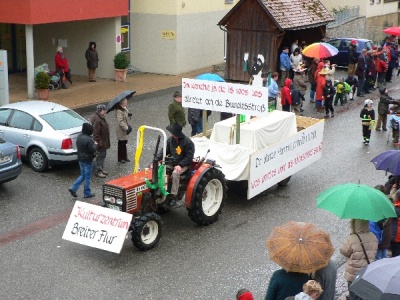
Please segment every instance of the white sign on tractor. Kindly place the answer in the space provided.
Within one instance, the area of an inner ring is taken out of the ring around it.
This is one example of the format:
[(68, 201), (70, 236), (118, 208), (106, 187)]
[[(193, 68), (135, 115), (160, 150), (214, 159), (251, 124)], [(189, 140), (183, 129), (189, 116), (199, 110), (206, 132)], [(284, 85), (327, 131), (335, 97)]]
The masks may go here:
[(116, 253), (120, 253), (123, 244), (133, 216), (130, 214), (115, 210), (108, 209), (100, 206), (78, 201), (76, 201), (63, 235), (63, 239), (88, 246)]

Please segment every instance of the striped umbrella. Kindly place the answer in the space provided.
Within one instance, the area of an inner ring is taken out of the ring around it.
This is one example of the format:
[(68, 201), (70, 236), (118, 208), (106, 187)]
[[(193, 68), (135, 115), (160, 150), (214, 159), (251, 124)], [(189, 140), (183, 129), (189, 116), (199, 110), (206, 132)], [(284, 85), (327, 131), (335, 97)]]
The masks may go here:
[(310, 45), (303, 49), (302, 54), (308, 57), (314, 58), (318, 58), (320, 59), (334, 56), (338, 53), (338, 49), (335, 47), (327, 43), (321, 42), (317, 42), (319, 43), (314, 43)]

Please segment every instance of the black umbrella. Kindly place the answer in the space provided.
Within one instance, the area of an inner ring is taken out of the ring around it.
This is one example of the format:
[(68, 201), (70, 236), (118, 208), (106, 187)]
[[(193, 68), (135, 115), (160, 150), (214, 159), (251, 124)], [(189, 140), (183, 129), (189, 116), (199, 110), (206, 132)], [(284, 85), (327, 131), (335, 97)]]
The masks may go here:
[(122, 100), (126, 98), (126, 99), (130, 99), (136, 92), (137, 91), (126, 90), (122, 92), (109, 102), (107, 106), (107, 113), (116, 109), (117, 104)]
[(400, 299), (400, 255), (399, 257), (380, 259), (368, 265), (363, 269), (361, 270), (353, 281), (349, 289), (358, 296), (366, 300), (396, 300)]

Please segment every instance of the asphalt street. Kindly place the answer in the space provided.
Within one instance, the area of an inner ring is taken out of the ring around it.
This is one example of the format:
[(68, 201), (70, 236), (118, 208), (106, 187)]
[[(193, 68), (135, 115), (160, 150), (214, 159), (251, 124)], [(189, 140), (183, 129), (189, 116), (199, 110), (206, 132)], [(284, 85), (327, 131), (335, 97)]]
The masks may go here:
[[(291, 220), (297, 221), (312, 222), (330, 234), (335, 250), (334, 256), (340, 258), (338, 248), (349, 232), (348, 220), (341, 220), (329, 212), (315, 208), (317, 195), (333, 185), (352, 182), (374, 186), (386, 182), (385, 172), (375, 170), (370, 160), (381, 152), (392, 148), (391, 143), (387, 144), (388, 133), (373, 131), (369, 148), (363, 145), (359, 115), (364, 98), (337, 110), (335, 118), (327, 119), (325, 125), (322, 159), (292, 176), (288, 186), (281, 188), (274, 187), (249, 201), (240, 195), (231, 193), (218, 222), (206, 227), (197, 226), (189, 218), (184, 207), (162, 216), (165, 226), (164, 234), (157, 248), (147, 252), (141, 252), (134, 248), (130, 240), (126, 240), (120, 255), (66, 241), (61, 238), (66, 224), (65, 219), (75, 202), (66, 190), (79, 174), (77, 165), (56, 167), (45, 173), (34, 173), (25, 163), (22, 175), (18, 179), (0, 186), (0, 240), (8, 233), (13, 232), (14, 240), (0, 243), (2, 279), (0, 283), (0, 299), (156, 299), (234, 299), (239, 288), (246, 288), (252, 291), (256, 299), (263, 299), (271, 274), (280, 267), (269, 259), (265, 242), (273, 227)], [(164, 128), (168, 122), (167, 108), (175, 88), (133, 97), (127, 106), (133, 114), (131, 124), (134, 129), (144, 124)], [(110, 174), (106, 180), (132, 173), (132, 164), (118, 165), (116, 151), (117, 143), (114, 133), (115, 117), (112, 112), (108, 117), (112, 135), (112, 147), (108, 152), (105, 165)], [(143, 162), (150, 162), (154, 150), (155, 136), (148, 134), (145, 138), (150, 144), (145, 146)], [(103, 179), (93, 177), (92, 187), (96, 195), (95, 202), (100, 202)], [(306, 116), (323, 117), (314, 111), (313, 104), (306, 102), (304, 106)], [(128, 145), (132, 162), (136, 141), (135, 129)], [(76, 110), (89, 120), (94, 111), (93, 107)], [(393, 83), (388, 94), (400, 99), (400, 92)], [(219, 114), (214, 113), (209, 120), (210, 125), (219, 119)], [(35, 231), (36, 222), (44, 219), (46, 224)], [(379, 99), (376, 91), (370, 99)], [(187, 126), (184, 133), (189, 134), (191, 129)], [(83, 200), (81, 189), (79, 200)]]

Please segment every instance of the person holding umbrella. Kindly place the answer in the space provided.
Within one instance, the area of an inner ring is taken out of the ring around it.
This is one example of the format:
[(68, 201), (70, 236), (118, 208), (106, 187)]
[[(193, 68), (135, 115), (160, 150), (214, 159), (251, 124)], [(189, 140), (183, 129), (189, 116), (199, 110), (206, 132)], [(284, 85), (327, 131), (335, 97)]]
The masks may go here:
[(314, 224), (301, 222), (295, 222), (291, 221), (274, 228), (266, 242), (270, 257), (274, 261), (282, 267), (282, 269), (275, 271), (270, 280), (266, 295), (265, 300), (283, 300), (287, 297), (295, 295), (303, 291), (303, 286), (309, 279), (309, 274), (327, 266), (334, 251), (329, 235), (315, 226)]
[(308, 274), (295, 272), (288, 272), (283, 269), (279, 269), (274, 272), (270, 280), (265, 298), (265, 300), (284, 300), (288, 297), (295, 295), (303, 291), (303, 285), (307, 282), (309, 278)]
[(132, 127), (128, 123), (128, 116), (129, 118), (133, 115), (127, 110), (127, 104), (128, 100), (124, 97), (119, 103), (116, 110), (116, 118), (117, 122), (116, 133), (118, 141), (118, 162), (121, 163), (131, 162), (128, 158), (127, 152), (127, 148), (128, 136), (132, 131)]
[[(378, 241), (375, 235), (370, 232), (368, 220), (351, 219), (350, 226), (351, 231), (349, 236), (344, 241), (339, 250), (342, 255), (346, 257), (346, 262), (344, 278), (347, 280), (349, 288), (357, 274), (362, 268), (375, 261), (375, 259), (378, 247)], [(350, 300), (359, 300), (360, 298), (350, 291)]]
[(131, 118), (132, 114), (128, 111), (127, 106), (127, 100), (131, 98), (134, 95), (136, 91), (129, 90), (125, 90), (119, 94), (113, 99), (108, 103), (106, 112), (108, 113), (114, 110), (116, 111), (116, 116), (117, 122), (116, 133), (118, 141), (118, 162), (121, 163), (129, 162), (130, 161), (127, 156), (127, 149), (126, 145), (128, 140), (128, 135), (132, 132), (132, 127), (128, 123), (128, 117)]

